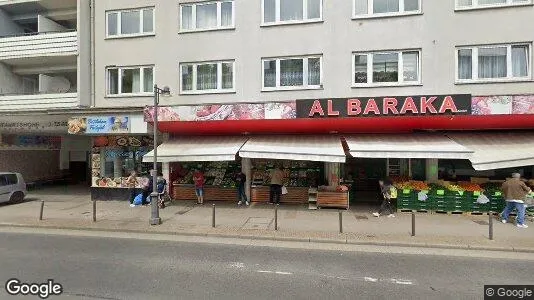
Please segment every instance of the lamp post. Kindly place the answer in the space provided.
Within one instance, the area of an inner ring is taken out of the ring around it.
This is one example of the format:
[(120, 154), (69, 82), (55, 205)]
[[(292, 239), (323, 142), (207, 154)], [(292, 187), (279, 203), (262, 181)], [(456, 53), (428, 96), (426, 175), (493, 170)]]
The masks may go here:
[(154, 88), (154, 102), (153, 125), (154, 136), (153, 139), (154, 146), (153, 153), (153, 168), (152, 173), (153, 183), (151, 197), (151, 210), (150, 225), (161, 225), (161, 218), (159, 217), (159, 213), (158, 198), (159, 194), (157, 188), (157, 178), (158, 174), (157, 161), (157, 148), (158, 144), (157, 140), (158, 134), (158, 113), (159, 97), (160, 95), (169, 96), (170, 94), (170, 88), (166, 86), (161, 89), (155, 83)]

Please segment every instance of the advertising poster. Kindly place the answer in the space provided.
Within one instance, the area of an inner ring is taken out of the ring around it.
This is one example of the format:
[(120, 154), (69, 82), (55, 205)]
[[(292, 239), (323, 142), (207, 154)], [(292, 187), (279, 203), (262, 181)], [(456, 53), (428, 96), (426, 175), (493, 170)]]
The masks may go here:
[(130, 125), (130, 118), (127, 116), (98, 116), (96, 117), (87, 117), (71, 118), (68, 122), (68, 134), (110, 134), (129, 133)]

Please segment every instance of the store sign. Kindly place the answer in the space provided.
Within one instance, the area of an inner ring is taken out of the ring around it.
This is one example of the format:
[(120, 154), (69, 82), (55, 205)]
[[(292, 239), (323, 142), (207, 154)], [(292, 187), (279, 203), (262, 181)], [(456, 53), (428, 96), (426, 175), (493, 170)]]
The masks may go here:
[(8, 116), (0, 118), (0, 132), (25, 133), (59, 133), (64, 132), (65, 128), (67, 128), (67, 118), (59, 116), (58, 117), (42, 116), (35, 116), (15, 117)]
[(68, 124), (68, 134), (106, 134), (129, 133), (130, 127), (130, 118), (127, 116), (97, 116), (93, 117), (85, 117), (73, 118), (69, 119)]
[(297, 100), (297, 118), (348, 117), (406, 116), (440, 115), (449, 114), (471, 114), (471, 95), (467, 94), (461, 94), (459, 95), (421, 96), (396, 97), (350, 98), (324, 99), (317, 99)]

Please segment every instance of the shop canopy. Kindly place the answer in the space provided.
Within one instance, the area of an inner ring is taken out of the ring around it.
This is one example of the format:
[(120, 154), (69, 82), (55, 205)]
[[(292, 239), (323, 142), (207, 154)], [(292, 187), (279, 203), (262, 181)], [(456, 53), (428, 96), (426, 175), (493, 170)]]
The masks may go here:
[[(157, 151), (157, 158), (158, 162), (174, 162), (197, 161), (234, 161), (239, 150), (247, 140), (247, 137), (235, 136), (219, 136), (215, 137), (209, 136), (197, 136), (195, 137), (184, 137), (172, 139), (158, 146)], [(154, 155), (153, 150), (143, 157), (143, 162), (152, 162)]]
[(450, 138), (474, 151), (473, 155), (470, 159), (474, 169), (479, 171), (486, 170), (517, 167), (534, 165), (534, 133), (522, 132), (508, 132), (504, 133), (501, 132), (497, 133), (451, 133), (447, 134)]
[(312, 136), (290, 135), (278, 135), (276, 136), (257, 136), (251, 137), (239, 151), (239, 156), (246, 158), (271, 159), (300, 160), (344, 163), (346, 160), (346, 155), (342, 146), (340, 138), (335, 136), (322, 135)]
[(473, 151), (457, 143), (446, 136), (441, 134), (417, 134), (377, 134), (375, 135), (367, 134), (348, 136), (345, 137), (351, 156), (358, 158), (416, 158), (439, 159), (469, 159), (472, 155)]

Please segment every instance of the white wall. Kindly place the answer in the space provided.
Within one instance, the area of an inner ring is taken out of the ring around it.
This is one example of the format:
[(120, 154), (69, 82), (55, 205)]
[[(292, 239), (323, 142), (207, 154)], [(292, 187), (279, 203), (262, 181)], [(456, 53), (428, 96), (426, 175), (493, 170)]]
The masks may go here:
[(10, 67), (0, 62), (0, 94), (15, 94), (23, 92), (23, 85), (22, 78), (12, 72)]
[(67, 28), (44, 16), (40, 15), (39, 14), (37, 18), (38, 22), (38, 32), (56, 32), (67, 31)]
[(0, 8), (0, 36), (10, 35), (15, 34), (19, 34), (24, 33), (23, 29), (19, 27), (16, 23), (12, 21), (10, 16), (4, 11)]

